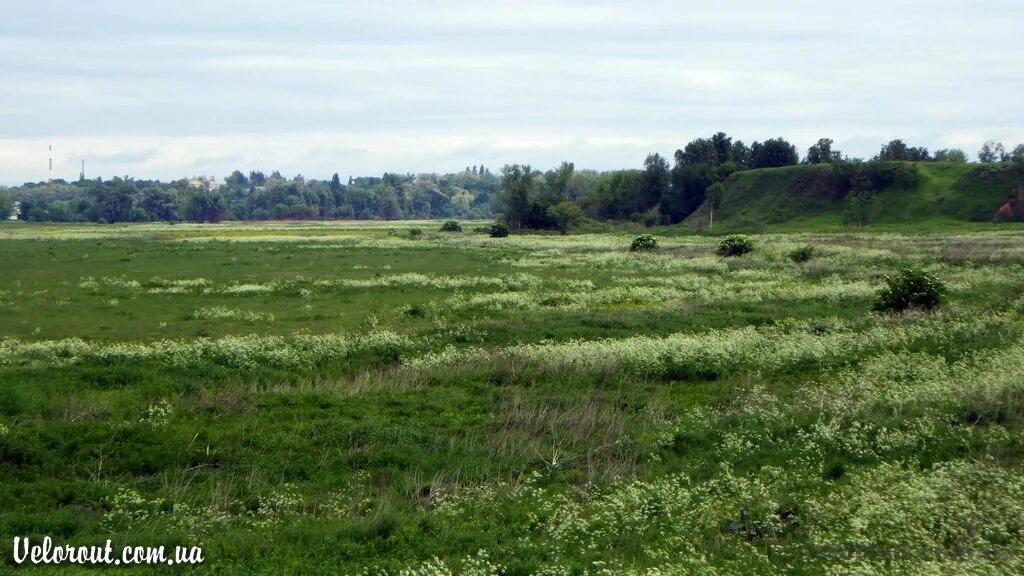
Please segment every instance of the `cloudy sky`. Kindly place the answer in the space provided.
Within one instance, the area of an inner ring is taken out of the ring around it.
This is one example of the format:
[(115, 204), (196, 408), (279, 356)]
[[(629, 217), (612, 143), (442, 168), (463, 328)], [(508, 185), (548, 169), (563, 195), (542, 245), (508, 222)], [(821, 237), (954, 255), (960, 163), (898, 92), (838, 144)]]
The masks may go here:
[(639, 166), (649, 151), (669, 155), (689, 140), (721, 130), (747, 142), (783, 135), (803, 150), (819, 137), (832, 137), (840, 150), (855, 156), (872, 156), (883, 141), (898, 137), (932, 149), (959, 146), (972, 154), (989, 137), (1014, 145), (1024, 141), (1024, 9), (1019, 0), (860, 0), (853, 2), (735, 0), (728, 2), (640, 1), (467, 1), (407, 2), (271, 0), (250, 1), (0, 0), (0, 184), (46, 179), (47, 145), (53, 143), (56, 177), (76, 178), (83, 158), (89, 177), (120, 175), (165, 179), (202, 174), (224, 177), (235, 167), (318, 177), (457, 170), (481, 163), (496, 169), (505, 162), (526, 162), (543, 169), (569, 159), (579, 167), (602, 169)]

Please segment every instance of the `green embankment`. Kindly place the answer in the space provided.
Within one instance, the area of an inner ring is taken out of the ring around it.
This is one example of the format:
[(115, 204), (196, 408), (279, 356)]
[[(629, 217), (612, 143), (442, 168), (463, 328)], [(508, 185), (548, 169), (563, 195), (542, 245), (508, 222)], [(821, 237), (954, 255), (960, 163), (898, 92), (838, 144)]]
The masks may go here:
[[(879, 168), (863, 168), (889, 173), (878, 175), (874, 198), (866, 210), (867, 225), (896, 226), (906, 224), (925, 225), (932, 223), (948, 225), (960, 222), (992, 222), (996, 211), (1012, 196), (1018, 194), (1021, 186), (1020, 168), (1013, 165), (930, 163), (887, 163)], [(787, 230), (849, 227), (846, 210), (850, 184), (850, 170), (825, 164), (746, 171), (734, 174), (725, 181), (725, 193), (714, 215), (714, 228), (723, 231), (759, 231), (785, 226)], [(686, 224), (706, 227), (710, 219), (710, 203), (706, 202), (686, 220)], [(899, 173), (893, 181), (885, 181), (892, 173)]]

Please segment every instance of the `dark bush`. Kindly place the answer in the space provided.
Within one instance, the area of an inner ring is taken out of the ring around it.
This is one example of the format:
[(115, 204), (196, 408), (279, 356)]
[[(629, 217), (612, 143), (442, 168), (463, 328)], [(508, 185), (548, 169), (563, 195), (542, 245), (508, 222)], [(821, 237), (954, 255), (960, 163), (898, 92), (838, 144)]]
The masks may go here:
[(916, 187), (920, 179), (917, 167), (911, 163), (905, 162), (875, 162), (856, 164), (845, 163), (835, 165), (834, 170), (847, 191), (854, 190), (880, 190), (893, 186), (908, 189)]
[(815, 254), (815, 248), (811, 244), (795, 249), (787, 254), (788, 258), (795, 263), (799, 264), (804, 263), (812, 259)]
[(641, 234), (634, 239), (631, 244), (630, 249), (631, 252), (638, 252), (653, 251), (658, 249), (659, 245), (657, 238), (650, 234)]
[(716, 251), (718, 255), (726, 257), (735, 256), (740, 256), (753, 251), (753, 246), (749, 238), (744, 235), (734, 234), (728, 236), (721, 241)]
[(440, 232), (462, 232), (462, 228), (458, 221), (450, 220), (441, 225)]
[(886, 287), (879, 292), (878, 298), (874, 306), (874, 311), (898, 313), (912, 308), (930, 311), (936, 308), (940, 305), (947, 290), (943, 282), (934, 275), (919, 269), (905, 268), (896, 275), (885, 277)]
[(408, 234), (411, 239), (417, 239), (421, 237), (423, 233), (421, 229), (415, 228), (408, 230)]
[(507, 237), (509, 234), (509, 227), (505, 223), (501, 222), (496, 222), (490, 227), (489, 232), (490, 237), (494, 238), (498, 238)]

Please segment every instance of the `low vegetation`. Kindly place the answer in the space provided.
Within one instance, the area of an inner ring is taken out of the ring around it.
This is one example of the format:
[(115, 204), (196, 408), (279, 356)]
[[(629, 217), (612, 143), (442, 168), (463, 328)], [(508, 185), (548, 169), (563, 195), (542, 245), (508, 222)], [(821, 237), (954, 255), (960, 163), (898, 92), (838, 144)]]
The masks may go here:
[(659, 248), (659, 243), (656, 237), (650, 234), (641, 234), (632, 240), (630, 247), (630, 252), (645, 252), (654, 251)]
[(719, 242), (716, 252), (718, 255), (726, 257), (737, 256), (741, 256), (750, 252), (753, 250), (753, 245), (748, 236), (737, 234), (732, 234), (727, 236)]
[[(200, 568), (123, 567), (117, 573), (566, 575), (573, 574), (1015, 574), (1024, 566), (1024, 245), (1015, 226), (943, 234), (849, 233), (759, 234), (747, 238), (757, 248), (739, 259), (718, 257), (719, 237), (659, 232), (660, 249), (639, 256), (629, 251), (636, 232), (515, 234), (496, 242), (480, 234), (442, 233), (439, 221), (414, 223), (0, 226), (0, 533), (80, 544), (201, 545), (208, 561)], [(809, 245), (815, 256), (796, 267), (789, 256)], [(20, 574), (51, 574), (54, 568), (17, 568)], [(68, 575), (102, 572), (61, 566)]]
[(921, 269), (911, 268), (904, 268), (894, 275), (885, 277), (886, 286), (879, 294), (875, 309), (882, 312), (901, 312), (911, 309), (931, 311), (937, 308), (941, 303), (944, 295), (947, 291), (945, 284), (934, 274)]
[(509, 236), (510, 231), (508, 225), (503, 222), (498, 221), (491, 225), (489, 229), (489, 236), (493, 238), (503, 238)]
[(802, 264), (811, 260), (815, 255), (815, 247), (809, 244), (808, 245), (802, 246), (791, 251), (787, 254), (788, 258), (795, 263)]

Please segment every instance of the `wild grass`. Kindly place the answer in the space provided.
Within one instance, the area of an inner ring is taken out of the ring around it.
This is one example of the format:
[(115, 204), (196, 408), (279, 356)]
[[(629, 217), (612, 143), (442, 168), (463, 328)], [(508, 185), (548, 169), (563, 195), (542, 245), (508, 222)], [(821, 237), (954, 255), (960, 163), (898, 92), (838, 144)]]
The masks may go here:
[[(1024, 383), (1024, 245), (1019, 230), (910, 234), (890, 232), (753, 235), (754, 251), (740, 258), (718, 257), (716, 236), (662, 235), (657, 253), (630, 253), (631, 229), (563, 236), (442, 234), (437, 223), (332, 224), (298, 223), (257, 225), (0, 226), (0, 538), (49, 536), (73, 543), (203, 545), (209, 561), (199, 569), (126, 568), (123, 573), (324, 574), (716, 574), (1019, 573), (1024, 570)], [(908, 266), (926, 269), (950, 288), (940, 309), (877, 314), (871, 310), (886, 275)], [(812, 260), (794, 264), (788, 253), (811, 244)]]

